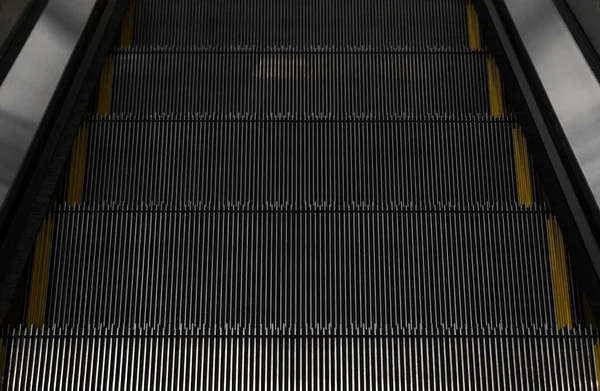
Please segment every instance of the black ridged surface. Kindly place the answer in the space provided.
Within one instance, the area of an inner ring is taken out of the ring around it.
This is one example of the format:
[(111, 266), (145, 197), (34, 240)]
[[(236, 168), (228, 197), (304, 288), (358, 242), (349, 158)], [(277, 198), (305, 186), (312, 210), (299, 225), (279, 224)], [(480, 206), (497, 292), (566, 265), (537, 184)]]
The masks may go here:
[[(526, 184), (516, 168), (526, 165), (528, 156), (517, 160), (515, 149), (520, 135), (507, 101), (503, 115), (492, 116), (488, 56), (485, 48), (470, 50), (466, 0), (379, 1), (254, 1), (135, 0), (132, 48), (115, 48), (110, 110), (88, 117), (82, 204), (57, 203), (52, 209), (52, 241), (44, 328), (32, 331), (16, 328), (7, 340), (9, 389), (92, 389), (192, 389), (376, 389), (590, 389), (596, 389), (594, 330), (559, 328), (553, 267), (547, 227), (554, 215), (539, 193), (534, 172)], [(523, 187), (533, 193), (525, 207)]]
[(247, 46), (255, 48), (274, 46), (298, 48), (321, 47), (345, 47), (349, 46), (379, 48), (402, 47), (409, 45), (468, 47), (467, 20), (464, 1), (448, 0), (395, 1), (378, 0), (367, 3), (359, 0), (343, 1), (302, 0), (293, 2), (273, 0), (202, 2), (186, 0), (165, 1), (145, 1), (137, 3), (133, 44), (147, 47), (179, 45), (194, 46), (240, 47)]
[(131, 328), (111, 327), (82, 330), (63, 328), (33, 332), (17, 331), (9, 350), (12, 360), (7, 372), (7, 383), (15, 389), (49, 389), (53, 387), (73, 389), (133, 389), (137, 388), (167, 390), (183, 389), (246, 390), (388, 390), (409, 389), (462, 390), (471, 388), (478, 390), (567, 389), (592, 390), (595, 369), (592, 361), (585, 359), (595, 353), (589, 330), (561, 332), (540, 328), (506, 328), (499, 327), (470, 329), (405, 327), (397, 330), (343, 330), (348, 337), (332, 336), (334, 329), (319, 333), (319, 337), (302, 336), (291, 330), (267, 329), (258, 334), (258, 330), (211, 330), (186, 327), (171, 331), (160, 328)]
[(546, 232), (547, 214), (540, 211), (519, 209), (491, 212), (478, 207), (466, 211), (407, 208), (383, 212), (356, 211), (338, 212), (317, 211), (307, 212), (211, 212), (192, 207), (138, 207), (130, 208), (61, 208), (54, 214), (55, 238), (47, 312), (48, 324), (207, 325), (212, 326), (238, 325), (246, 327), (295, 325), (302, 329), (313, 326), (388, 325), (450, 325), (469, 326), (507, 324), (555, 325)]
[(192, 202), (212, 206), (240, 205), (260, 207), (270, 205), (304, 206), (313, 204), (348, 205), (372, 204), (385, 206), (402, 204), (435, 205), (476, 203), (487, 205), (518, 203), (513, 148), (513, 124), (503, 121), (483, 121), (407, 120), (401, 121), (336, 120), (226, 121), (193, 119), (186, 116), (165, 116), (153, 119), (135, 116), (99, 119), (89, 123), (89, 139), (83, 201), (89, 202)]
[(399, 52), (348, 52), (349, 48), (343, 48), (338, 52), (312, 52), (298, 53), (295, 48), (287, 52), (215, 51), (136, 48), (118, 51), (115, 55), (115, 75), (112, 104), (112, 113), (224, 113), (291, 114), (302, 115), (308, 113), (331, 115), (353, 113), (363, 115), (410, 114), (468, 114), (485, 115), (489, 114), (485, 55), (464, 50), (453, 52), (417, 48)]

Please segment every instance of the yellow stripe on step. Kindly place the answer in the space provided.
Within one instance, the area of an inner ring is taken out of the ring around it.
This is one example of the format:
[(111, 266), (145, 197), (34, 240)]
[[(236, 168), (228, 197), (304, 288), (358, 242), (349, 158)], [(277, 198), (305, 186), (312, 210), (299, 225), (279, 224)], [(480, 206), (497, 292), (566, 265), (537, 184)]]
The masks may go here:
[(532, 206), (534, 200), (533, 193), (533, 181), (531, 169), (531, 165), (528, 150), (527, 143), (521, 128), (518, 126), (513, 126), (513, 142), (515, 158), (515, 167), (517, 187), (517, 192), (520, 205), (524, 205), (528, 207)]
[(67, 203), (72, 204), (80, 204), (82, 200), (84, 180), (86, 152), (87, 138), (87, 127), (84, 123), (79, 129), (72, 148), (71, 155), (67, 188)]
[(472, 51), (480, 51), (482, 46), (480, 29), (478, 17), (473, 4), (470, 1), (467, 5), (467, 16), (468, 30), (469, 46)]
[(573, 326), (573, 320), (571, 298), (569, 274), (567, 263), (567, 256), (563, 236), (555, 216), (550, 216), (547, 221), (547, 227), (549, 243), (549, 250), (554, 297), (557, 321), (557, 326), (561, 329), (566, 327), (570, 330)]
[(44, 321), (44, 317), (46, 298), (51, 250), (51, 244), (53, 221), (51, 215), (44, 219), (35, 243), (32, 266), (30, 286), (26, 320), (28, 326), (41, 327)]
[(112, 54), (109, 54), (104, 63), (100, 76), (98, 87), (98, 102), (97, 113), (104, 115), (109, 113), (111, 105), (112, 86), (114, 69), (114, 62)]
[(125, 12), (122, 20), (121, 29), (120, 46), (124, 48), (128, 48), (132, 46), (133, 31), (133, 27), (134, 11), (133, 2), (129, 2)]
[(505, 111), (504, 105), (504, 101), (502, 83), (499, 70), (494, 59), (490, 55), (487, 59), (488, 83), (489, 96), (491, 112), (492, 116), (498, 118), (503, 116)]

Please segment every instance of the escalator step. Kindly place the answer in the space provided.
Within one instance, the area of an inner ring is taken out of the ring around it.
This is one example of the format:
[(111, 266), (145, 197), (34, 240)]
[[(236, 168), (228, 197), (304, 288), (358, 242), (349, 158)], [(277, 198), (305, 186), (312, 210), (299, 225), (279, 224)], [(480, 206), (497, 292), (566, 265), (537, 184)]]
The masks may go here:
[(28, 325), (0, 332), (0, 385), (10, 389), (248, 389), (271, 390), (506, 389), (597, 389), (600, 358), (600, 339), (594, 330), (579, 326), (568, 255), (558, 223), (541, 196), (523, 132), (505, 99), (499, 71), (479, 34), (477, 17), (470, 0), (303, 0), (295, 1), (269, 0), (138, 0), (129, 2), (121, 26), (120, 48), (114, 48), (102, 66), (94, 115), (88, 115), (75, 140), (68, 173), (65, 203), (53, 205), (36, 242), (28, 300)]
[(157, 49), (133, 48), (118, 50), (114, 56), (114, 77), (111, 112), (120, 114), (139, 113), (223, 113), (290, 114), (302, 116), (308, 113), (327, 115), (368, 115), (376, 118), (406, 114), (471, 115), (487, 117), (490, 113), (486, 55), (465, 50), (454, 52), (443, 50), (410, 50), (386, 53), (309, 52), (303, 53), (234, 51), (228, 52), (194, 49)]
[(501, 121), (303, 121), (207, 121), (171, 116), (158, 118), (128, 116), (96, 119), (89, 122), (87, 160), (83, 200), (102, 202), (152, 203), (171, 202), (186, 203), (191, 202), (215, 206), (238, 205), (306, 205), (314, 203), (339, 206), (372, 203), (380, 205), (419, 204), (424, 205), (477, 203), (494, 205), (518, 202), (513, 143), (513, 124)]
[(133, 208), (92, 206), (60, 207), (52, 214), (55, 221), (46, 324), (226, 325), (257, 326), (261, 325), (334, 326), (365, 325), (494, 325), (501, 324), (556, 325), (546, 227), (547, 213), (533, 209), (509, 208), (505, 210), (407, 209), (386, 212), (362, 211), (270, 211), (211, 211), (193, 207), (138, 207)]
[(311, 0), (284, 2), (279, 0), (199, 2), (194, 0), (178, 0), (166, 2), (162, 0), (135, 0), (133, 45), (168, 46), (174, 45), (231, 47), (248, 46), (257, 48), (273, 46), (319, 47), (334, 47), (357, 46), (376, 48), (400, 47), (418, 45), (434, 47), (447, 46), (468, 48), (467, 9), (463, 0), (422, 0), (418, 2), (405, 0), (401, 1), (377, 0), (366, 3), (359, 0), (339, 0), (333, 1)]
[(21, 390), (38, 389), (198, 389), (231, 390), (235, 389), (284, 390), (395, 390), (399, 389), (476, 390), (572, 389), (595, 390), (594, 343), (587, 330), (564, 332), (559, 333), (537, 328), (507, 330), (500, 328), (461, 330), (441, 327), (430, 331), (414, 328), (403, 329), (403, 337), (331, 337), (283, 336), (276, 330), (266, 336), (240, 337), (223, 333), (208, 336), (198, 329), (181, 328), (174, 333), (155, 329), (143, 330), (120, 329), (116, 328), (90, 328), (83, 334), (67, 329), (37, 330), (32, 334), (26, 331), (17, 332), (9, 341), (8, 349), (11, 360), (5, 376), (8, 388)]

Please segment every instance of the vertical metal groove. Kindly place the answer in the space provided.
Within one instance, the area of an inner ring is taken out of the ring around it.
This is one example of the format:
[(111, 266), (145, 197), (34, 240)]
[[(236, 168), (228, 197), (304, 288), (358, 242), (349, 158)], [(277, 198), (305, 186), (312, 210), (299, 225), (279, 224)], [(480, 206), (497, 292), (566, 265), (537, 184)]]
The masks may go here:
[(370, 2), (331, 0), (218, 2), (138, 0), (129, 4), (122, 22), (120, 40), (102, 68), (95, 111), (76, 139), (71, 159), (66, 203), (52, 208), (53, 224), (42, 226), (43, 252), (34, 251), (34, 278), (48, 285), (32, 284), (29, 308), (36, 308), (35, 328), (17, 327), (0, 339), (0, 364), (6, 347), (6, 389), (14, 389), (400, 389), (568, 389), (596, 389), (600, 350), (597, 335), (574, 324), (567, 255), (557, 224), (540, 193), (521, 130), (515, 123), (494, 59), (488, 55), (471, 0), (376, 1)]

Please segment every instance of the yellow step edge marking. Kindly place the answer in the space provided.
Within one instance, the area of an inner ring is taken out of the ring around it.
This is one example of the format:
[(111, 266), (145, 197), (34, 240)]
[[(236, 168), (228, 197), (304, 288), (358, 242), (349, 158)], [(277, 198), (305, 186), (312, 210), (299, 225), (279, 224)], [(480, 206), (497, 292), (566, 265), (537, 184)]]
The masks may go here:
[(473, 24), (472, 5), (473, 4), (469, 3), (467, 5), (467, 13), (468, 35), (470, 49), (473, 51), (476, 50), (475, 47), (475, 34), (473, 30), (474, 22)]
[(127, 48), (131, 47), (132, 43), (133, 33), (133, 28), (134, 12), (133, 3), (134, 2), (130, 1), (127, 7), (123, 16), (121, 27), (121, 31), (120, 44), (122, 48)]
[(528, 150), (527, 143), (521, 128), (517, 124), (513, 128), (513, 140), (515, 159), (515, 169), (516, 173), (517, 189), (519, 204), (528, 207), (532, 206), (534, 201), (533, 192), (533, 180), (531, 170), (531, 165)]
[[(493, 56), (488, 56), (487, 61), (488, 86), (491, 115), (497, 118), (503, 116), (505, 111), (502, 83), (500, 73)], [(467, 5), (467, 16), (469, 40), (469, 44), (472, 51), (478, 51), (482, 49), (482, 42), (478, 16), (473, 4), (470, 0)]]
[(35, 243), (32, 268), (30, 287), (26, 318), (27, 326), (40, 327), (42, 326), (44, 319), (45, 306), (49, 271), (51, 244), (53, 221), (51, 215), (44, 219)]
[(474, 6), (472, 6), (473, 8), (473, 12), (472, 10), (473, 15), (473, 19), (475, 30), (475, 41), (477, 50), (481, 50), (483, 45), (482, 42), (481, 36), (481, 32), (479, 20), (477, 12), (475, 10)]
[(481, 50), (481, 37), (478, 16), (476, 12), (473, 4), (469, 1), (467, 5), (467, 14), (468, 32), (469, 46), (472, 51), (477, 51)]
[(67, 203), (72, 204), (81, 204), (82, 200), (84, 179), (87, 138), (87, 127), (84, 123), (79, 129), (72, 148), (67, 189)]
[(573, 320), (571, 298), (569, 275), (567, 264), (567, 256), (563, 236), (555, 216), (550, 216), (547, 221), (547, 225), (549, 244), (549, 249), (555, 306), (557, 318), (557, 325), (559, 329), (566, 327), (570, 330), (573, 326)]
[(113, 55), (109, 54), (104, 63), (100, 76), (98, 87), (98, 103), (97, 112), (103, 115), (108, 114), (110, 110), (111, 102), (112, 85), (114, 69), (114, 64)]
[(488, 81), (488, 85), (490, 104), (491, 112), (492, 116), (498, 118), (503, 116), (505, 111), (502, 84), (499, 70), (494, 59), (489, 55), (487, 59)]
[(488, 56), (487, 61), (488, 86), (489, 93), (490, 107), (492, 116), (496, 117), (497, 110), (496, 107), (496, 100), (495, 87), (494, 85), (495, 81), (492, 75), (493, 70), (492, 69), (492, 58)]
[(517, 185), (517, 192), (519, 203), (520, 204), (524, 203), (523, 202), (522, 187), (521, 183), (520, 168), (520, 163), (518, 143), (518, 139), (516, 129), (517, 128), (513, 127), (513, 140), (515, 160), (515, 170), (516, 176), (515, 174)]

